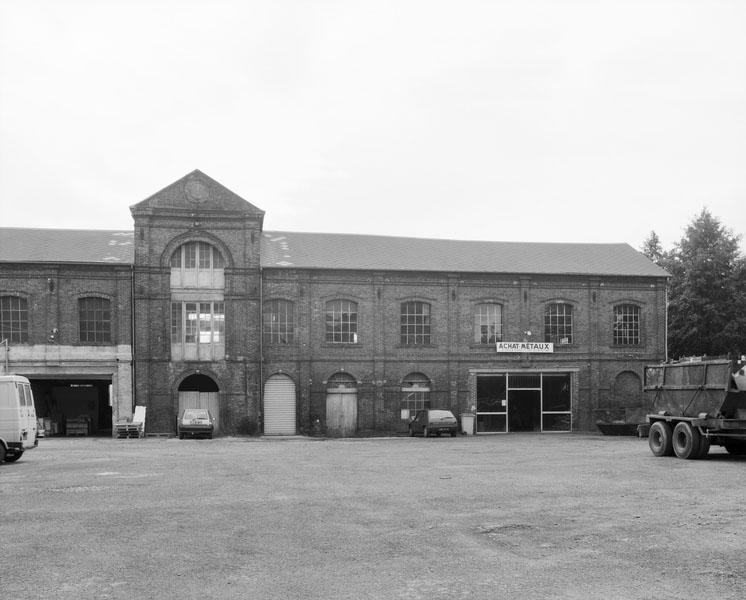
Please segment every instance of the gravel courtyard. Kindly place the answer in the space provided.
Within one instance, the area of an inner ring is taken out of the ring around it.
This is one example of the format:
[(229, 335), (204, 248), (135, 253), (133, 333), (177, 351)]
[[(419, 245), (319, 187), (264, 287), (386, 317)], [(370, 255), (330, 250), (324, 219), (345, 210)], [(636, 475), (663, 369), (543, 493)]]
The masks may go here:
[(309, 439), (225, 438), (206, 441), (47, 438), (18, 462), (0, 464), (0, 536), (5, 557), (0, 564), (2, 597), (47, 598), (341, 598), (486, 598), (670, 599), (746, 597), (746, 461), (714, 447), (708, 459), (696, 461), (652, 457), (645, 440), (587, 435), (515, 435), (442, 438)]

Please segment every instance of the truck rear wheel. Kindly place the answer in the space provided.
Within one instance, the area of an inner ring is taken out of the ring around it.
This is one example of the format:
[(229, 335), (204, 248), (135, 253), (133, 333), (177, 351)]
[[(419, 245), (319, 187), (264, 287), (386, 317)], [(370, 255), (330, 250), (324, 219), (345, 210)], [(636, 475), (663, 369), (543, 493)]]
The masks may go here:
[(657, 421), (651, 425), (648, 437), (649, 446), (653, 454), (658, 457), (673, 455), (672, 444), (672, 433), (670, 425), (663, 421)]
[(699, 452), (697, 458), (701, 459), (705, 458), (708, 454), (710, 449), (710, 439), (702, 434), (700, 440), (700, 445)]
[(701, 436), (698, 429), (692, 428), (690, 423), (683, 421), (677, 424), (673, 431), (672, 444), (674, 452), (677, 457), (684, 459), (693, 459), (699, 457), (700, 443)]

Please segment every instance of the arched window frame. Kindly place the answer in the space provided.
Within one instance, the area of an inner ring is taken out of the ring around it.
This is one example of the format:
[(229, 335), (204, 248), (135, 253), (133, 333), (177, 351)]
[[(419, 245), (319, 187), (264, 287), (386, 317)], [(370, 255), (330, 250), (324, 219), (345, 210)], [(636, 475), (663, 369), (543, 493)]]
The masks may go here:
[(400, 302), (400, 343), (404, 346), (426, 346), (431, 345), (432, 304), (423, 300), (411, 299)]
[(473, 312), (474, 316), (473, 340), (473, 344), (490, 345), (503, 340), (503, 304), (496, 301), (483, 301), (475, 304)]
[(612, 342), (614, 346), (640, 346), (642, 343), (642, 310), (640, 305), (632, 302), (621, 302), (614, 305), (612, 311)]
[(112, 303), (109, 297), (95, 293), (78, 296), (78, 326), (79, 342), (83, 344), (110, 344), (112, 340)]
[(359, 343), (358, 329), (358, 303), (352, 300), (344, 299), (333, 299), (326, 302), (325, 307), (325, 339), (327, 343), (344, 344), (355, 344)]
[(169, 259), (169, 264), (171, 271), (171, 289), (191, 288), (214, 289), (224, 289), (225, 283), (224, 271), (226, 264), (226, 259), (220, 249), (213, 243), (203, 240), (188, 240), (178, 245), (172, 252)]
[(568, 345), (573, 344), (574, 328), (574, 307), (572, 303), (560, 300), (550, 302), (545, 305), (544, 320), (544, 341), (552, 343), (556, 345)]
[(295, 303), (291, 300), (280, 298), (274, 298), (264, 302), (263, 306), (262, 325), (263, 343), (270, 345), (291, 345), (295, 343)]
[(424, 373), (414, 372), (404, 377), (402, 381), (401, 413), (401, 420), (407, 420), (416, 414), (416, 411), (430, 408), (430, 396), (431, 380)]
[(10, 342), (15, 343), (28, 343), (29, 329), (29, 320), (28, 301), (26, 297), (16, 294), (5, 294), (0, 297), (0, 339), (6, 339)]
[(341, 371), (337, 371), (327, 378), (325, 385), (327, 390), (335, 390), (339, 389), (352, 390), (356, 389), (358, 384), (357, 380), (349, 373)]

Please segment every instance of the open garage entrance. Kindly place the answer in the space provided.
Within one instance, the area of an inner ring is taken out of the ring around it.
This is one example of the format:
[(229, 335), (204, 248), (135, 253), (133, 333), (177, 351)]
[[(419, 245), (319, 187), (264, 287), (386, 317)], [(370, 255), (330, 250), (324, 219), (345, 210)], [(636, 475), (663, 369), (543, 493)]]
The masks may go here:
[(214, 420), (214, 434), (219, 434), (220, 430), (219, 401), (219, 389), (215, 381), (206, 375), (200, 374), (194, 374), (183, 380), (178, 389), (178, 418), (180, 418), (184, 410), (190, 408), (202, 408), (207, 409)]
[(533, 373), (499, 373), (479, 374), (476, 379), (477, 419), (477, 433), (571, 431), (571, 373), (535, 372)]
[(62, 435), (73, 436), (112, 436), (111, 379), (94, 380), (88, 379), (42, 379), (30, 378), (37, 416), (43, 423), (46, 436)]

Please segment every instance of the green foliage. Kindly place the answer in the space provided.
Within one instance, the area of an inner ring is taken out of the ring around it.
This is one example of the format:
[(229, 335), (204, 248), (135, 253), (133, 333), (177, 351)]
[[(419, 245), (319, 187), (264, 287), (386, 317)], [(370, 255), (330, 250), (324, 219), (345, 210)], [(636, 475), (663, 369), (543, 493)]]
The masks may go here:
[[(722, 225), (719, 220), (704, 209), (687, 228), (681, 240), (670, 253), (660, 251), (657, 262), (671, 273), (669, 292), (669, 356), (673, 358), (698, 355), (721, 355), (746, 351), (746, 259), (740, 254), (739, 243), (740, 238)], [(647, 249), (652, 252), (652, 240), (653, 232), (646, 242)], [(643, 251), (654, 261), (653, 255), (647, 253), (644, 246)]]
[(651, 231), (647, 239), (643, 242), (643, 246), (641, 249), (644, 255), (651, 259), (656, 265), (661, 265), (665, 257), (663, 249), (659, 238), (655, 231)]

